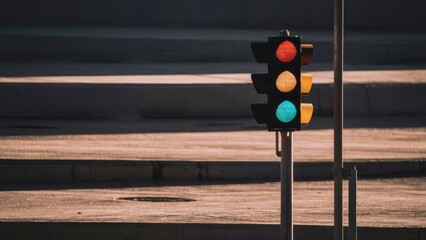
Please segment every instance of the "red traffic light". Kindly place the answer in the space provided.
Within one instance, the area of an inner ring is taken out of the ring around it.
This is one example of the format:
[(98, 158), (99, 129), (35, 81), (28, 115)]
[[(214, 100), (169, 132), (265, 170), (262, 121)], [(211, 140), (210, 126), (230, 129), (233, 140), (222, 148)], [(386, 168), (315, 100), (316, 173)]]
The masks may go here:
[(276, 56), (281, 62), (285, 62), (286, 63), (290, 62), (295, 58), (297, 54), (297, 50), (295, 46), (292, 42), (286, 40), (279, 45), (276, 51)]

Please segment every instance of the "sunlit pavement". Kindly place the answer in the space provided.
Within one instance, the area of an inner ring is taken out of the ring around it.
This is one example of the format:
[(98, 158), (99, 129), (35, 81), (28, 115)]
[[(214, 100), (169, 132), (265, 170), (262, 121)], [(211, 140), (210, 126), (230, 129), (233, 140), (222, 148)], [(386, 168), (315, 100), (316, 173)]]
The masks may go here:
[[(130, 121), (106, 120), (36, 120), (6, 119), (0, 120), (0, 159), (27, 160), (170, 160), (213, 161), (280, 161), (275, 155), (275, 133), (265, 131), (263, 126), (256, 124), (253, 119), (179, 119)], [(406, 159), (426, 159), (426, 135), (425, 116), (405, 116), (391, 117), (357, 117), (345, 119), (344, 142), (344, 159), (348, 161), (366, 161), (389, 160), (402, 161)], [(332, 118), (314, 117), (311, 124), (303, 130), (294, 134), (294, 161), (319, 162), (333, 160), (333, 139)]]
[[(66, 222), (124, 222), (147, 223), (211, 223), (244, 224), (251, 223), (262, 224), (279, 223), (280, 205), (279, 183), (238, 183), (214, 182), (207, 184), (191, 182), (173, 185), (159, 184), (144, 185), (139, 183), (122, 184), (118, 183), (90, 184), (10, 184), (2, 186), (0, 208), (0, 221), (43, 221)], [(424, 200), (426, 196), (426, 178), (405, 178), (374, 180), (359, 180), (358, 185), (358, 202), (357, 213), (359, 226), (382, 227), (411, 227), (422, 228), (426, 227), (426, 215)], [(315, 225), (333, 225), (333, 182), (316, 182), (296, 182), (294, 186), (294, 224)], [(345, 182), (344, 199), (345, 213), (347, 210), (347, 191)]]

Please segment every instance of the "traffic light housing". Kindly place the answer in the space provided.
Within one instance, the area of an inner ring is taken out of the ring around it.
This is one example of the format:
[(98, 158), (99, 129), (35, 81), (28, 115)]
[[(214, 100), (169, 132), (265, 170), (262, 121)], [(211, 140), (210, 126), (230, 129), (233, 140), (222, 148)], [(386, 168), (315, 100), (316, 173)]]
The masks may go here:
[(313, 111), (313, 105), (309, 103), (301, 103), (301, 96), (309, 93), (312, 85), (312, 74), (301, 74), (301, 65), (309, 64), (313, 51), (313, 46), (310, 44), (301, 44), (301, 38), (297, 36), (280, 36), (276, 37), (269, 37), (268, 42), (256, 43), (251, 43), (252, 51), (258, 63), (268, 63), (268, 73), (252, 74), (253, 85), (258, 93), (267, 94), (267, 104), (252, 104), (251, 109), (257, 123), (266, 124), (269, 131), (293, 131), (300, 130), (301, 125), (307, 125), (310, 121)]

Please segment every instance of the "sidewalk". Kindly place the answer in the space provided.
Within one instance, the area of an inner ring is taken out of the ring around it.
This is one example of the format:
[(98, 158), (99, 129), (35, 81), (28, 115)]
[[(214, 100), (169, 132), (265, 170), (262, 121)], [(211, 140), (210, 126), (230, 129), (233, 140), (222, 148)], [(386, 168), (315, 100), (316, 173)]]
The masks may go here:
[[(174, 84), (178, 85), (187, 84), (252, 84), (250, 73), (267, 72), (267, 65), (250, 62), (239, 63), (231, 62), (207, 63), (124, 63), (120, 64), (106, 63), (82, 63), (60, 62), (27, 62), (11, 63), (1, 62), (0, 67), (0, 83), (46, 83), (95, 84)], [(345, 64), (344, 84), (426, 84), (426, 64), (394, 65), (383, 65)], [(313, 73), (313, 84), (328, 84), (333, 83), (333, 65), (328, 63), (314, 63), (302, 67), (303, 73)]]
[[(72, 160), (175, 160), (210, 161), (226, 160), (239, 161), (280, 161), (275, 155), (275, 133), (266, 131), (266, 126), (257, 124), (253, 119), (237, 118), (233, 119), (182, 119), (131, 121), (91, 120), (40, 120), (6, 119), (0, 120), (0, 159), (38, 159), (53, 160), (57, 159)], [(346, 118), (346, 127), (344, 131), (344, 159), (353, 160), (408, 159), (426, 158), (426, 129), (424, 116), (403, 116), (399, 117), (368, 117)], [(296, 161), (312, 162), (317, 161), (331, 161), (333, 154), (333, 141), (332, 118), (317, 117), (314, 114), (311, 125), (294, 134), (294, 157)]]

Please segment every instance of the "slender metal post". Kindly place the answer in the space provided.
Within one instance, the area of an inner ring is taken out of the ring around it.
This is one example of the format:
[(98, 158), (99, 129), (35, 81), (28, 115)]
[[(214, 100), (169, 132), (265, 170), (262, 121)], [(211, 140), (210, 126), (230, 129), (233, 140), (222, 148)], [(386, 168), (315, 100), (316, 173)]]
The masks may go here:
[(349, 199), (348, 203), (349, 211), (349, 223), (348, 240), (357, 240), (357, 223), (356, 214), (357, 208), (356, 210), (357, 194), (357, 170), (355, 166), (353, 166), (353, 169), (350, 169), (348, 178), (349, 186)]
[(281, 195), (281, 223), (280, 227), (281, 236), (280, 240), (293, 240), (293, 159), (292, 132), (281, 131)]
[(342, 144), (343, 122), (343, 64), (344, 60), (343, 56), (344, 28), (344, 0), (334, 0), (334, 226), (334, 240), (344, 240), (343, 229), (343, 181), (342, 177), (343, 167)]

